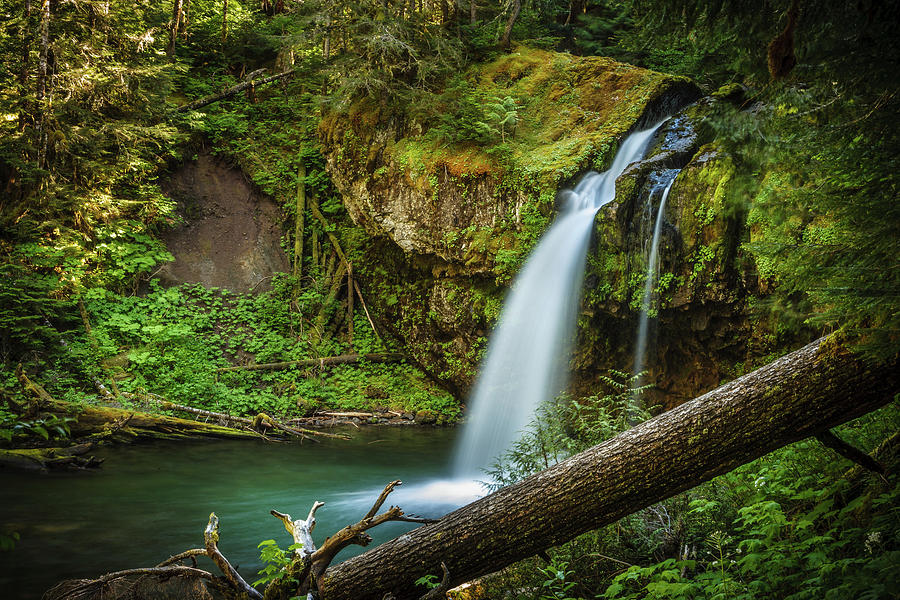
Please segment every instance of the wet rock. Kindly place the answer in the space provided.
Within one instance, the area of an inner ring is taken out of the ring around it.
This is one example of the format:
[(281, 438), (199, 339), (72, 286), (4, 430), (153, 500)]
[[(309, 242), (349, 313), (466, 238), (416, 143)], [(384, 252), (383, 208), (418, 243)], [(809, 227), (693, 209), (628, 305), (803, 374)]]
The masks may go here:
[(415, 423), (422, 425), (429, 425), (437, 423), (437, 415), (433, 412), (429, 410), (419, 410), (415, 415)]

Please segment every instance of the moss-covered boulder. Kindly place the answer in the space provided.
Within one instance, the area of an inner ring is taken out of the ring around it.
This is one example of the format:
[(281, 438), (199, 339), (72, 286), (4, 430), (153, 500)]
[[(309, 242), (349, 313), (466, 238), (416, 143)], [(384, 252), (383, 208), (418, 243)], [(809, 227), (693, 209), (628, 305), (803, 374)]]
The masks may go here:
[[(373, 101), (360, 101), (344, 113), (331, 113), (322, 120), (320, 131), (332, 177), (354, 221), (373, 234), (387, 236), (404, 251), (436, 258), (467, 274), (492, 272), (506, 278), (547, 226), (559, 185), (590, 168), (603, 169), (611, 159), (621, 138), (633, 128), (700, 94), (690, 81), (598, 57), (581, 57), (523, 48), (490, 63), (476, 66), (463, 77), (464, 91), (449, 95), (436, 95), (427, 102), (448, 104), (425, 112), (425, 117), (386, 114)], [(515, 125), (501, 136), (477, 141), (453, 140), (447, 129), (457, 117), (461, 127), (477, 117), (458, 108), (459, 96), (467, 94), (484, 101), (509, 99)], [(455, 108), (459, 115), (446, 116)]]
[(581, 392), (590, 394), (592, 382), (607, 369), (632, 365), (636, 331), (644, 293), (653, 227), (659, 213), (666, 182), (672, 181), (665, 203), (659, 246), (659, 267), (652, 290), (651, 314), (657, 318), (647, 364), (650, 382), (658, 386), (652, 401), (671, 406), (713, 387), (731, 375), (730, 366), (747, 358), (748, 299), (755, 290), (755, 281), (739, 250), (745, 232), (745, 215), (733, 192), (734, 166), (730, 157), (714, 142), (703, 143), (709, 132), (697, 133), (704, 112), (695, 106), (672, 119), (659, 133), (645, 160), (632, 166), (617, 181), (617, 199), (597, 213), (595, 246), (588, 258), (587, 280), (576, 361)]
[[(697, 88), (687, 80), (596, 57), (587, 58), (523, 48), (488, 63), (476, 66), (408, 115), (391, 114), (370, 100), (324, 117), (319, 129), (330, 173), (354, 222), (366, 231), (354, 253), (354, 268), (384, 326), (400, 339), (420, 365), (460, 396), (469, 387), (507, 285), (553, 217), (557, 190), (588, 169), (604, 169), (611, 160), (622, 137), (699, 96)], [(483, 140), (461, 139), (452, 132), (454, 123), (466, 128), (479, 118), (490, 121), (488, 112), (467, 112), (459, 106), (471, 106), (474, 98), (486, 106), (500, 106), (515, 125), (482, 124), (489, 129)]]

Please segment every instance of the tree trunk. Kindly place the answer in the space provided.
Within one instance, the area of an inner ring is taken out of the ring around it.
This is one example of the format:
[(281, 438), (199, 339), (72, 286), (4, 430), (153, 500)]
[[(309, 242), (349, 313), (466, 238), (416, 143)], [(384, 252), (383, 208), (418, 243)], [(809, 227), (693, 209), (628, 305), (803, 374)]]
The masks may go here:
[(348, 330), (348, 341), (352, 348), (354, 334), (354, 325), (353, 321), (354, 309), (354, 284), (352, 267), (352, 263), (348, 262), (347, 265), (347, 308)]
[(32, 34), (31, 29), (32, 21), (31, 17), (32, 9), (32, 4), (31, 0), (25, 0), (23, 11), (23, 23), (21, 29), (22, 51), (22, 62), (19, 77), (19, 81), (20, 85), (19, 92), (22, 102), (19, 115), (19, 132), (24, 131), (29, 121), (33, 122), (33, 116), (34, 110), (31, 104), (28, 100), (29, 94), (28, 84), (29, 76), (31, 44)]
[(170, 27), (170, 36), (169, 45), (167, 49), (167, 53), (174, 61), (176, 42), (181, 25), (183, 13), (183, 0), (173, 0), (173, 9)]
[(325, 33), (323, 41), (323, 59), (327, 62), (330, 57), (331, 35), (331, 18), (330, 14), (325, 14)]
[(303, 238), (305, 225), (304, 221), (306, 204), (305, 183), (306, 171), (305, 164), (301, 161), (298, 171), (297, 179), (298, 179), (297, 187), (296, 208), (295, 234), (293, 276), (297, 281), (295, 284), (299, 290), (299, 279), (302, 275)]
[(388, 591), (399, 600), (416, 597), (422, 592), (413, 583), (421, 576), (441, 573), (441, 562), (446, 562), (453, 586), (495, 571), (693, 487), (785, 445), (819, 433), (887, 404), (900, 388), (900, 374), (896, 360), (876, 366), (864, 365), (834, 338), (823, 338), (762, 368), (631, 429), (603, 443), (447, 515), (437, 523), (422, 527), (328, 569), (320, 589), (325, 600), (381, 600)]
[(46, 164), (47, 148), (47, 135), (46, 128), (47, 124), (48, 108), (47, 96), (49, 95), (49, 54), (50, 50), (49, 33), (51, 14), (50, 0), (42, 0), (41, 5), (40, 28), (40, 44), (38, 70), (37, 95), (36, 109), (38, 117), (37, 143), (38, 147), (37, 164), (39, 168), (44, 168)]
[(228, 0), (223, 0), (222, 16), (222, 20), (221, 33), (222, 43), (225, 44), (227, 40), (227, 18)]
[(187, 41), (189, 36), (188, 33), (188, 29), (191, 10), (190, 0), (183, 0), (183, 10), (181, 28), (182, 37), (183, 41)]
[(521, 11), (521, 0), (514, 0), (511, 14), (506, 26), (499, 45), (504, 49), (509, 49), (510, 45), (511, 31)]

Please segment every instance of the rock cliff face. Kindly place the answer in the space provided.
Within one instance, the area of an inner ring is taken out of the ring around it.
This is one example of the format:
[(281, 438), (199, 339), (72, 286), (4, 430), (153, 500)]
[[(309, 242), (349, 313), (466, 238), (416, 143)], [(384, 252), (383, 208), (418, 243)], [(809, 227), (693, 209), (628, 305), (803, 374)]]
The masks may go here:
[[(447, 140), (447, 118), (387, 115), (376, 106), (360, 104), (325, 119), (320, 129), (329, 171), (355, 223), (366, 231), (353, 252), (354, 268), (382, 325), (407, 346), (415, 360), (462, 399), (471, 384), (491, 327), (497, 318), (506, 286), (554, 215), (556, 192), (589, 169), (605, 169), (623, 136), (695, 101), (700, 93), (690, 82), (600, 58), (579, 58), (540, 51), (521, 50), (464, 75), (468, 93), (514, 102), (517, 126), (491, 144)], [(706, 104), (700, 103), (666, 123), (648, 158), (621, 176), (617, 200), (598, 214), (596, 242), (591, 252), (575, 363), (577, 392), (589, 394), (598, 375), (610, 368), (629, 369), (647, 254), (647, 224), (657, 211), (645, 192), (661, 170), (681, 169), (667, 203), (659, 291), (660, 332), (648, 365), (663, 400), (669, 404), (719, 383), (719, 363), (739, 356), (745, 332), (744, 304), (747, 288), (737, 262), (743, 216), (731, 209), (725, 193), (731, 171), (729, 159), (697, 131)]]
[(651, 192), (661, 178), (675, 176), (665, 207), (659, 254), (660, 262), (652, 296), (651, 338), (645, 365), (656, 390), (649, 393), (653, 403), (672, 406), (718, 385), (732, 375), (731, 366), (748, 358), (749, 327), (747, 301), (757, 287), (750, 261), (745, 261), (740, 250), (745, 235), (743, 207), (731, 192), (734, 169), (730, 157), (702, 132), (704, 116), (714, 109), (714, 100), (706, 99), (674, 115), (661, 128), (644, 161), (632, 165), (617, 181), (617, 199), (598, 213), (596, 243), (590, 257), (576, 365), (579, 375), (576, 380), (588, 394), (591, 380), (605, 368), (632, 365), (636, 326), (642, 301), (652, 229), (660, 208), (661, 194)]

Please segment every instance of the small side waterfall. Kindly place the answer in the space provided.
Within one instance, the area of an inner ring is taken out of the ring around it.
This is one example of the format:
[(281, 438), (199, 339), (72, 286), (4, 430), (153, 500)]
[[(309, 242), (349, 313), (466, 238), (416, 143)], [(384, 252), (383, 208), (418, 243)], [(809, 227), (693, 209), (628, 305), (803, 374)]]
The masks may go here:
[(518, 275), (506, 300), (498, 324), (491, 337), (487, 353), (471, 397), (469, 417), (457, 446), (454, 464), (454, 477), (475, 478), (512, 444), (529, 422), (540, 403), (553, 398), (566, 386), (568, 366), (587, 253), (596, 212), (615, 198), (615, 181), (628, 165), (642, 157), (650, 140), (660, 123), (647, 130), (631, 134), (621, 146), (610, 169), (603, 173), (590, 172), (574, 188), (561, 193), (562, 208), (559, 216), (541, 240)]
[[(649, 196), (648, 201), (652, 203), (653, 198), (661, 189), (661, 198), (654, 227), (643, 293), (641, 313), (637, 333), (633, 365), (633, 374), (636, 376), (644, 370), (646, 363), (646, 358), (653, 287), (657, 279), (659, 260), (659, 243), (665, 211), (665, 204), (677, 174), (679, 170), (663, 173), (665, 179), (654, 187)], [(634, 387), (639, 387), (642, 382), (634, 381)]]

